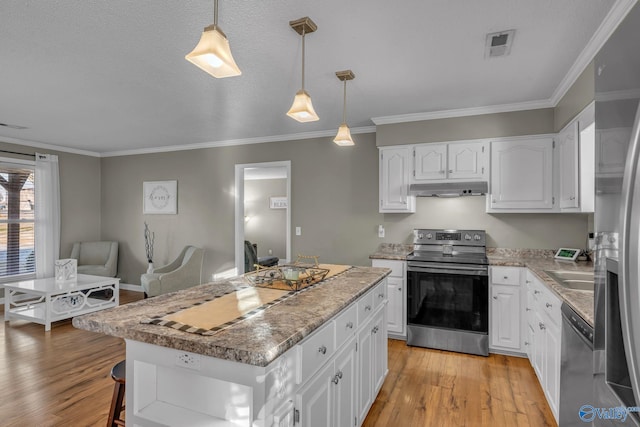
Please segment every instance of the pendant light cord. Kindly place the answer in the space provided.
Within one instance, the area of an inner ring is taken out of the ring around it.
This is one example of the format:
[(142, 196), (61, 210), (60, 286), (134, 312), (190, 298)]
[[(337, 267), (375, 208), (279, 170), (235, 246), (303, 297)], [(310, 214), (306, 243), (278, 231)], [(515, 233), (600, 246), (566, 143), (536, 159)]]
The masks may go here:
[(214, 0), (214, 27), (217, 27), (218, 21), (218, 0)]
[(343, 107), (343, 124), (346, 124), (346, 91), (347, 81), (345, 77), (344, 84), (344, 95), (343, 102), (344, 100)]
[(304, 92), (305, 82), (305, 29), (303, 25), (302, 32), (302, 89)]

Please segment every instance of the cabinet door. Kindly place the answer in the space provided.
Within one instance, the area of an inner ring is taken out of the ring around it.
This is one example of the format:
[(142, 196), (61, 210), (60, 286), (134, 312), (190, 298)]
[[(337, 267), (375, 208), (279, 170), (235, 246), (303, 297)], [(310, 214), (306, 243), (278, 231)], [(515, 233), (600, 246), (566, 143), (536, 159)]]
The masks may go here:
[(403, 289), (404, 285), (404, 279), (389, 277), (387, 279), (387, 296), (388, 300), (387, 313), (388, 317), (387, 326), (388, 332), (401, 335), (404, 334), (404, 324), (406, 320), (405, 313), (403, 309), (404, 305)]
[(534, 313), (533, 336), (533, 357), (531, 361), (533, 367), (544, 390), (544, 355), (546, 350), (545, 347), (546, 344), (544, 330), (545, 327), (543, 319), (540, 313), (536, 310)]
[(491, 284), (491, 291), (492, 296), (491, 303), (491, 309), (492, 323), (490, 338), (492, 346), (503, 347), (516, 350), (521, 350), (520, 325), (520, 288), (516, 286)]
[(300, 389), (296, 395), (296, 407), (299, 411), (301, 425), (306, 426), (321, 426), (332, 427), (332, 394), (334, 363), (329, 363), (315, 375)]
[(380, 148), (380, 155), (379, 185), (380, 203), (380, 212), (415, 212), (415, 197), (409, 195), (409, 179), (411, 166), (410, 161), (410, 149), (405, 147), (398, 148)]
[(387, 373), (388, 357), (388, 348), (385, 310), (382, 308), (374, 318), (373, 327), (373, 340), (372, 344), (373, 348), (373, 387), (372, 396), (375, 400), (375, 397), (382, 386)]
[(553, 163), (553, 140), (549, 138), (534, 138), (520, 140), (492, 142), (491, 151), (491, 190), (490, 207), (494, 209), (529, 210), (551, 210), (553, 206), (553, 189), (552, 185)]
[(448, 145), (448, 166), (447, 177), (450, 179), (456, 179), (473, 180), (482, 179), (485, 175), (485, 157), (486, 143), (474, 142), (476, 143), (452, 143)]
[(544, 336), (545, 344), (544, 379), (543, 387), (547, 395), (548, 401), (552, 411), (557, 419), (558, 415), (560, 376), (560, 359), (561, 355), (560, 338), (561, 334), (560, 329), (547, 322)]
[(430, 144), (422, 144), (414, 146), (414, 160), (413, 164), (414, 168), (413, 180), (418, 181), (441, 180), (446, 179), (447, 163), (447, 144)]
[(579, 150), (578, 122), (576, 121), (559, 133), (558, 138), (559, 174), (559, 180), (560, 188), (559, 199), (560, 208), (575, 208), (579, 207), (579, 172), (578, 168)]
[(352, 339), (340, 353), (336, 356), (335, 365), (335, 374), (337, 377), (337, 384), (334, 380), (334, 395), (333, 402), (334, 426), (340, 427), (345, 426), (353, 426), (357, 416), (356, 405), (357, 381), (356, 360), (357, 354), (355, 350), (355, 339)]
[(596, 175), (600, 177), (622, 177), (623, 175), (628, 147), (631, 137), (632, 128), (622, 128), (600, 129), (596, 131)]
[(368, 321), (358, 334), (358, 384), (357, 403), (358, 419), (360, 423), (364, 420), (373, 401), (373, 389), (374, 385), (373, 370), (373, 321)]

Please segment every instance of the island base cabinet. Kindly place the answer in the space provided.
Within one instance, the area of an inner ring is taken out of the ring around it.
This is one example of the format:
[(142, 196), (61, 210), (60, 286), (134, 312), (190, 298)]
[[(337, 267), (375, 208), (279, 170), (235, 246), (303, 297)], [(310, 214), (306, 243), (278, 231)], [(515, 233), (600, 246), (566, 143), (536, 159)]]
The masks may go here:
[(384, 381), (388, 371), (388, 348), (386, 328), (386, 310), (380, 309), (373, 317), (358, 333), (358, 368), (359, 372), (358, 387), (358, 413), (359, 425), (363, 422)]

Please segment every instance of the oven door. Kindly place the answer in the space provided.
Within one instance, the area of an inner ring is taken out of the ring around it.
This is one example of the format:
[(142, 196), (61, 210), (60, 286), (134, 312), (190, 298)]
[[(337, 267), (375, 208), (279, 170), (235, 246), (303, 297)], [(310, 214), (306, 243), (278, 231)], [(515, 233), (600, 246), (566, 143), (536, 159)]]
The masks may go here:
[(488, 270), (486, 266), (478, 265), (450, 265), (437, 263), (427, 266), (409, 265), (407, 273), (407, 324), (412, 325), (448, 329), (484, 334), (488, 334)]

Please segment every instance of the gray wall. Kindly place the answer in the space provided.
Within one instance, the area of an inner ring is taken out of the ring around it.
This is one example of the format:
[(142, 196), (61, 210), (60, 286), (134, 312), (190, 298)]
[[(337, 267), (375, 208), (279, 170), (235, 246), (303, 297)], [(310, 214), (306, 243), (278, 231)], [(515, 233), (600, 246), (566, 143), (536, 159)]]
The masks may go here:
[(554, 132), (554, 109), (542, 109), (482, 115), (411, 122), (382, 125), (376, 127), (376, 142), (378, 146), (398, 145), (418, 143), (440, 142), (484, 138), (492, 138), (525, 135), (545, 134)]
[(287, 209), (270, 209), (270, 196), (286, 196), (286, 179), (262, 179), (260, 180), (244, 180), (245, 217), (249, 217), (245, 224), (245, 239), (257, 245), (259, 257), (272, 255), (282, 259), (286, 259), (286, 217)]
[(572, 119), (579, 113), (590, 103), (595, 99), (595, 79), (593, 62), (591, 62), (581, 74), (576, 81), (559, 102), (554, 110), (554, 128), (555, 132), (559, 131)]

